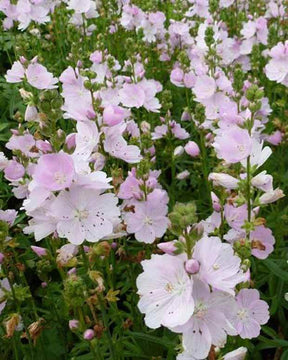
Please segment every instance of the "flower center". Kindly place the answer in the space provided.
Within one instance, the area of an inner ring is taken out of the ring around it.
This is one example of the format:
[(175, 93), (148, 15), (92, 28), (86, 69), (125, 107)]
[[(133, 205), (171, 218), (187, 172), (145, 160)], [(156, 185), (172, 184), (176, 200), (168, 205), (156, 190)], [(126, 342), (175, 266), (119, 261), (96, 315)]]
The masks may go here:
[(65, 183), (66, 181), (66, 175), (60, 172), (56, 172), (54, 175), (54, 180), (55, 178), (56, 183), (61, 185)]
[(198, 318), (200, 318), (203, 319), (207, 312), (207, 306), (203, 303), (200, 302), (200, 303), (196, 305), (194, 312), (194, 315)]
[(78, 218), (79, 220), (83, 220), (87, 219), (89, 215), (89, 211), (85, 209), (83, 210), (76, 210), (75, 214), (75, 218)]
[(150, 217), (146, 216), (144, 220), (144, 224), (147, 225), (152, 225), (153, 223), (152, 219)]
[(244, 320), (248, 318), (248, 314), (246, 309), (242, 309), (238, 311), (237, 314), (238, 318), (242, 320)]

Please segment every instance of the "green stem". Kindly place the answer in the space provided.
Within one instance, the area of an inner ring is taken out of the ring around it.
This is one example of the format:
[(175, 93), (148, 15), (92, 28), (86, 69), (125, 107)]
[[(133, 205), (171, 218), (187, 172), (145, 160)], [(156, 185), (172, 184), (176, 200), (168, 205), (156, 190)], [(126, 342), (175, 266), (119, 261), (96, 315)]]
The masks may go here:
[(202, 130), (200, 130), (200, 146), (202, 163), (203, 169), (203, 173), (204, 181), (207, 193), (207, 198), (210, 209), (212, 209), (211, 191), (211, 187), (209, 182), (208, 179), (209, 174), (207, 158), (207, 153), (206, 149), (205, 142), (204, 134)]
[(250, 155), (247, 159), (247, 194), (247, 200), (248, 218), (248, 222), (251, 222), (251, 172)]

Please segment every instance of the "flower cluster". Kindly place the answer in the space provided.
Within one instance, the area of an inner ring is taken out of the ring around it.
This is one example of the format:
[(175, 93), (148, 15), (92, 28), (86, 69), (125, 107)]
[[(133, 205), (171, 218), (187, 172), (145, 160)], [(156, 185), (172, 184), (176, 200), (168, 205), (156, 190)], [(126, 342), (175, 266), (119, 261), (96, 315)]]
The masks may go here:
[[(260, 337), (261, 325), (268, 324), (270, 300), (273, 316), (281, 302), (272, 291), (283, 291), (287, 277), (280, 267), (282, 260), (266, 260), (277, 247), (277, 256), (282, 256), (283, 248), (277, 243), (286, 231), (273, 233), (278, 213), (285, 224), (285, 208), (269, 206), (284, 197), (286, 173), (284, 162), (279, 176), (271, 162), (284, 155), (287, 128), (283, 119), (287, 111), (284, 97), (288, 80), (287, 4), (282, 0), (264, 2), (237, 0), (140, 1), (112, 0), (0, 0), (5, 36), (16, 36), (7, 47), (11, 66), (6, 69), (3, 98), (9, 102), (9, 120), (0, 153), (1, 185), (5, 191), (0, 203), (0, 310), (7, 339), (11, 339), (11, 349), (16, 359), (30, 351), (31, 359), (43, 352), (43, 336), (54, 336), (62, 326), (64, 348), (74, 358), (90, 356), (97, 360), (140, 357), (142, 339), (157, 343), (151, 334), (142, 338), (140, 332), (162, 327), (169, 328), (167, 350), (151, 349), (151, 357), (164, 356), (181, 360), (228, 359), (243, 360), (248, 350), (259, 359), (261, 347), (249, 346), (251, 339)], [(15, 348), (17, 331), (28, 344), (23, 351)], [(279, 282), (275, 286), (265, 271), (269, 266)], [(273, 338), (268, 347), (275, 344), (274, 330), (266, 328), (265, 333)]]

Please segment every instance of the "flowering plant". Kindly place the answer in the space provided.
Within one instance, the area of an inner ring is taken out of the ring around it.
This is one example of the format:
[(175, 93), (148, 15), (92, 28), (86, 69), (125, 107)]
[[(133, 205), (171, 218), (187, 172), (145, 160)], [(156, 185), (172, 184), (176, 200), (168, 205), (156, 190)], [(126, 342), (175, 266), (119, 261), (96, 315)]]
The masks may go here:
[(286, 359), (288, 355), (287, 302), (288, 298), (287, 245), (287, 141), (286, 131), (288, 71), (287, 4), (281, 0), (262, 1), (228, 0), (0, 0), (2, 53), (0, 105), (2, 109), (0, 167), (1, 198), (0, 203), (0, 359), (75, 360), (133, 359), (200, 360)]

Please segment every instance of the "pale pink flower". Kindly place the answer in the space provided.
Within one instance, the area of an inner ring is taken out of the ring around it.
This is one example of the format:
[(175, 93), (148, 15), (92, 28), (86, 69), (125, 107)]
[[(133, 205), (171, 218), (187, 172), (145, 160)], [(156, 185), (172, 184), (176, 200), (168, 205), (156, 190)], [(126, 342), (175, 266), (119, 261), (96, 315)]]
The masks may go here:
[(239, 334), (241, 338), (246, 339), (250, 339), (259, 336), (261, 328), (260, 326), (268, 322), (269, 318), (268, 304), (264, 301), (260, 299), (259, 292), (255, 289), (241, 289), (236, 298), (237, 304), (237, 308), (235, 313), (231, 318), (232, 323), (235, 328)]
[(100, 195), (98, 191), (92, 190), (88, 191), (84, 188), (74, 187), (67, 191), (62, 191), (51, 205), (51, 212), (57, 220), (57, 231), (60, 238), (67, 238), (70, 243), (77, 245), (82, 244), (86, 240), (90, 242), (98, 242), (100, 239), (113, 233), (113, 226), (119, 222), (119, 218), (120, 212), (117, 206), (117, 198), (112, 194), (104, 194)]
[(3, 221), (7, 222), (10, 225), (8, 226), (12, 226), (18, 214), (16, 210), (12, 209), (8, 209), (6, 210), (0, 210), (0, 220)]
[(216, 83), (214, 79), (206, 75), (202, 75), (198, 77), (197, 78), (193, 91), (196, 96), (197, 100), (203, 100), (211, 98), (215, 93), (216, 91)]
[(244, 280), (243, 272), (241, 270), (241, 261), (239, 257), (235, 255), (231, 245), (226, 243), (222, 243), (218, 237), (206, 237), (206, 236), (197, 242), (194, 249), (193, 258), (197, 260), (200, 264), (199, 274), (199, 278), (213, 287), (213, 288), (224, 291), (233, 295), (235, 286)]
[(230, 227), (236, 230), (241, 230), (241, 227), (245, 224), (243, 223), (247, 220), (248, 216), (247, 204), (244, 204), (238, 207), (235, 206), (227, 203), (224, 207), (224, 212), (225, 218)]
[(247, 353), (247, 348), (243, 347), (241, 347), (231, 352), (225, 354), (223, 358), (223, 360), (245, 360)]
[(167, 195), (164, 191), (159, 189), (155, 189), (152, 193), (148, 194), (146, 201), (132, 201), (131, 203), (134, 207), (134, 211), (124, 214), (124, 218), (127, 225), (127, 233), (134, 233), (136, 240), (147, 243), (151, 243), (157, 238), (161, 238), (165, 233), (167, 229), (169, 222), (167, 215), (168, 209), (167, 205), (168, 199)]
[(126, 140), (123, 138), (122, 133), (126, 127), (125, 123), (123, 127), (120, 123), (119, 125), (107, 129), (105, 133), (104, 147), (105, 151), (109, 153), (112, 156), (123, 160), (128, 163), (139, 163), (142, 158), (140, 153), (140, 149), (135, 145), (128, 145)]
[(58, 191), (70, 187), (74, 176), (74, 168), (73, 161), (70, 155), (63, 153), (47, 154), (41, 156), (35, 169), (33, 174), (33, 178), (39, 186), (47, 189), (53, 191)]
[(252, 140), (249, 135), (248, 130), (239, 128), (238, 126), (233, 126), (233, 127), (219, 131), (216, 137), (213, 145), (216, 151), (217, 155), (220, 159), (224, 159), (228, 163), (236, 163), (247, 158), (251, 154), (252, 150)]
[(17, 181), (21, 179), (25, 174), (25, 170), (24, 166), (15, 160), (10, 160), (5, 168), (4, 173), (6, 179), (10, 181)]
[(5, 76), (7, 82), (10, 83), (18, 83), (23, 81), (25, 74), (25, 69), (23, 65), (22, 65), (20, 61), (15, 61), (17, 62), (14, 62), (11, 69), (7, 71), (7, 73)]
[(251, 181), (251, 184), (255, 187), (265, 192), (269, 192), (273, 190), (273, 177), (265, 172), (267, 171), (262, 171), (262, 172), (253, 177)]
[(267, 204), (272, 203), (285, 196), (285, 195), (281, 189), (277, 188), (277, 189), (267, 192), (264, 194), (260, 196), (259, 200), (260, 204)]
[(53, 74), (47, 71), (46, 67), (40, 64), (36, 63), (31, 63), (28, 67), (26, 71), (26, 75), (28, 83), (34, 87), (41, 90), (46, 89), (52, 89), (57, 87), (57, 85), (55, 85), (58, 81), (58, 79), (53, 77)]
[(270, 229), (262, 225), (254, 228), (256, 229), (250, 232), (251, 249), (252, 247), (251, 254), (260, 259), (266, 259), (270, 253), (272, 253), (274, 249), (275, 239)]
[(235, 305), (235, 301), (232, 296), (221, 292), (210, 292), (209, 286), (198, 279), (194, 279), (193, 290), (192, 292), (195, 303), (195, 308), (193, 314), (187, 323), (172, 329), (174, 331), (183, 333), (183, 337), (182, 339), (185, 352), (192, 355), (197, 359), (205, 359), (210, 351), (211, 345), (222, 347), (225, 345), (227, 338), (227, 334), (235, 335), (235, 331), (227, 319), (227, 314)]
[(141, 86), (138, 84), (124, 84), (122, 89), (119, 90), (120, 101), (121, 101), (124, 106), (129, 107), (134, 107), (139, 108), (144, 105), (145, 99), (145, 93)]
[(148, 327), (155, 329), (162, 325), (172, 327), (182, 325), (188, 321), (194, 310), (194, 301), (192, 295), (192, 288), (193, 282), (186, 272), (184, 266), (184, 258), (181, 256), (172, 256), (166, 254), (162, 255), (152, 255), (151, 259), (142, 261), (143, 273), (138, 276), (137, 281), (138, 294), (141, 296), (138, 305), (140, 311), (145, 314), (145, 322)]

